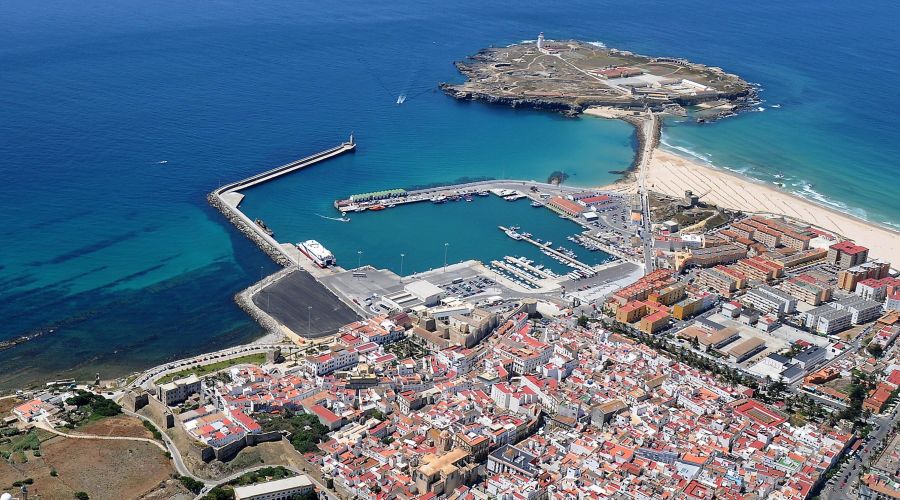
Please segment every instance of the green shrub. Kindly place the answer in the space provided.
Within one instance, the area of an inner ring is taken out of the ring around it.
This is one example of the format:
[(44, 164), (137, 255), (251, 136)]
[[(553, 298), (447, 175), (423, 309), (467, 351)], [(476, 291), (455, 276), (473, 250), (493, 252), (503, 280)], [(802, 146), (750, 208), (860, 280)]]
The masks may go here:
[(181, 483), (190, 491), (195, 494), (199, 494), (205, 486), (202, 482), (186, 476), (179, 476), (178, 478)]

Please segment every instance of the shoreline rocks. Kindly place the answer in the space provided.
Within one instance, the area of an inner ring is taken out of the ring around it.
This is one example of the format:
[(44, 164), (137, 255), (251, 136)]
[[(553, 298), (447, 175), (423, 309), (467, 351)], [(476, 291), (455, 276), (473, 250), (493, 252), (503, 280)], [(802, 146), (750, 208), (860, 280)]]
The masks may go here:
[(281, 251), (259, 235), (256, 229), (251, 227), (242, 219), (234, 213), (234, 209), (228, 206), (213, 192), (206, 197), (209, 204), (223, 214), (227, 220), (233, 224), (240, 232), (246, 236), (253, 242), (277, 264), (283, 267), (290, 267), (292, 263)]

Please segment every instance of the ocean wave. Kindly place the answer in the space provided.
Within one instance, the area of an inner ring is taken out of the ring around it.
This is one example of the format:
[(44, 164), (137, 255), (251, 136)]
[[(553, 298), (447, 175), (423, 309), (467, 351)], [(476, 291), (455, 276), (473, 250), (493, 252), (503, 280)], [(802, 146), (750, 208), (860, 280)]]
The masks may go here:
[(661, 145), (668, 149), (677, 151), (696, 159), (710, 166), (713, 166), (712, 161), (710, 156), (706, 154), (700, 153), (686, 147), (674, 145), (666, 141), (664, 137), (659, 140)]
[(831, 199), (814, 189), (810, 183), (801, 180), (798, 184), (791, 184), (801, 189), (794, 193), (805, 198), (819, 203), (851, 214), (866, 220), (869, 220), (867, 211), (858, 207), (852, 207), (843, 202)]
[(586, 42), (590, 45), (600, 48), (604, 48), (608, 47), (602, 42), (598, 41), (593, 41), (589, 42)]
[[(871, 219), (867, 211), (859, 207), (851, 206), (843, 202), (831, 199), (814, 189), (812, 184), (801, 179), (797, 179), (786, 173), (779, 181), (785, 184), (782, 188), (797, 196), (817, 204), (844, 212), (865, 220), (900, 229), (900, 224), (888, 221)], [(661, 138), (660, 143), (664, 148), (699, 161), (712, 168), (729, 171), (738, 174), (751, 181), (761, 183), (768, 183), (757, 175), (753, 175), (753, 170), (749, 168), (740, 169), (717, 165), (712, 162), (710, 155), (697, 152), (686, 147), (674, 145)]]

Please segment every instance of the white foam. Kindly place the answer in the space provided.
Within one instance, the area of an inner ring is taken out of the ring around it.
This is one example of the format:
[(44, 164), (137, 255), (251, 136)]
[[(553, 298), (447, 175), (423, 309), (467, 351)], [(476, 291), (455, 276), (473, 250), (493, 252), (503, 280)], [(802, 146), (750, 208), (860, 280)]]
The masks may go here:
[(699, 160), (711, 166), (712, 166), (712, 161), (710, 156), (695, 151), (686, 147), (674, 145), (666, 141), (665, 138), (661, 138), (659, 143), (669, 149), (677, 151), (694, 158)]
[[(821, 193), (815, 190), (808, 181), (791, 179), (786, 173), (784, 178), (779, 180), (785, 184), (783, 188), (798, 196), (818, 204), (852, 214), (865, 220), (869, 220), (867, 211), (858, 207), (852, 207), (842, 202), (830, 199)], [(748, 168), (740, 169), (720, 166), (713, 164), (710, 155), (697, 152), (686, 147), (673, 145), (661, 137), (660, 143), (665, 149), (673, 150), (700, 161), (710, 167), (734, 172), (742, 175), (748, 180), (759, 183), (766, 182), (751, 175), (752, 169)], [(878, 223), (900, 228), (900, 224), (881, 221)]]
[(590, 45), (600, 48), (604, 48), (608, 47), (602, 42), (598, 41), (593, 41), (589, 42), (586, 42)]

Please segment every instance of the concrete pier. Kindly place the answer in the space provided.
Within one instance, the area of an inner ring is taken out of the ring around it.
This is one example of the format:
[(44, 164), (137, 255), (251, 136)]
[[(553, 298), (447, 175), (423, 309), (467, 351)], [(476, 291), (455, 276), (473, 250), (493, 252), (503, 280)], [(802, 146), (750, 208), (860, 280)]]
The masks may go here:
[(347, 152), (355, 150), (356, 145), (351, 136), (350, 141), (321, 152), (220, 187), (209, 194), (208, 199), (209, 203), (220, 211), (243, 233), (253, 241), (277, 263), (282, 266), (303, 265), (303, 256), (289, 243), (283, 244), (278, 242), (238, 208), (244, 196), (239, 191), (277, 178)]
[(249, 188), (275, 179), (279, 177), (310, 166), (341, 154), (355, 150), (356, 145), (351, 136), (351, 141), (342, 143), (337, 146), (315, 154), (266, 171), (232, 183), (227, 184), (214, 191), (218, 196), (233, 202), (236, 208), (243, 198), (243, 194), (239, 197), (225, 196), (225, 195)]
[[(252, 220), (237, 207), (244, 197), (239, 191), (261, 184), (342, 154), (355, 150), (356, 146), (352, 139), (333, 148), (220, 187), (208, 194), (207, 201), (217, 209), (240, 231), (249, 238), (278, 264), (287, 269), (268, 278), (236, 295), (235, 299), (239, 306), (271, 333), (278, 335), (299, 336), (297, 332), (286, 326), (287, 319), (282, 315), (274, 314), (284, 309), (306, 310), (310, 315), (312, 310), (301, 306), (315, 306), (317, 324), (333, 316), (339, 321), (348, 322), (356, 319), (359, 309), (319, 281), (320, 277), (332, 271), (320, 269), (300, 253), (292, 243), (281, 243)], [(272, 310), (258, 305), (256, 295), (263, 289), (282, 282), (291, 280), (293, 274), (293, 281), (301, 280), (303, 286), (280, 294), (273, 293), (265, 299), (277, 298)], [(291, 302), (291, 307), (285, 306), (282, 302)], [(310, 333), (302, 329), (300, 333)], [(323, 335), (329, 332), (316, 332)]]

